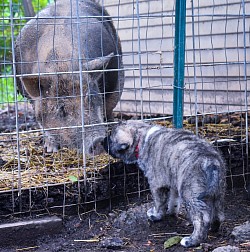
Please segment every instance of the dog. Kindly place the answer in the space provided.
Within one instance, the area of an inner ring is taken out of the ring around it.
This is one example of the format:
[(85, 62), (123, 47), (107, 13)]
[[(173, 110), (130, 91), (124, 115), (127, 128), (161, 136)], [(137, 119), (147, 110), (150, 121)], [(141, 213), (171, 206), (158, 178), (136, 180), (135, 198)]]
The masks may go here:
[(193, 233), (188, 237), (184, 237), (180, 243), (185, 247), (197, 246), (202, 242), (206, 240), (209, 228), (213, 231), (218, 231), (221, 223), (224, 219), (225, 174), (226, 170), (224, 161), (219, 152), (215, 150), (213, 146), (205, 140), (200, 138), (189, 131), (181, 129), (172, 129), (161, 126), (148, 124), (141, 121), (129, 120), (130, 121), (120, 123), (112, 129), (110, 133), (104, 140), (104, 148), (111, 156), (122, 160), (126, 163), (137, 163), (139, 167), (144, 173), (148, 180), (154, 203), (154, 206), (146, 212), (150, 221), (158, 221), (164, 218), (168, 214), (177, 214), (182, 204), (184, 205), (194, 227)]

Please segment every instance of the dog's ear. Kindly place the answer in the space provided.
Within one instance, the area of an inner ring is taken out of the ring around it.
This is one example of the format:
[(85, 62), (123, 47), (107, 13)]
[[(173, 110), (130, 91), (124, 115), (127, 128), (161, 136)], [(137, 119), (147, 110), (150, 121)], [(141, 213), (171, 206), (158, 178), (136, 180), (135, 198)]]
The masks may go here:
[(108, 131), (109, 135), (110, 135), (112, 131), (118, 127), (118, 126), (122, 124), (122, 121), (117, 121), (119, 122), (115, 123), (108, 124)]
[(118, 127), (125, 124), (127, 122), (123, 120), (119, 120), (117, 123), (109, 125), (109, 130), (111, 130), (111, 131), (116, 129)]

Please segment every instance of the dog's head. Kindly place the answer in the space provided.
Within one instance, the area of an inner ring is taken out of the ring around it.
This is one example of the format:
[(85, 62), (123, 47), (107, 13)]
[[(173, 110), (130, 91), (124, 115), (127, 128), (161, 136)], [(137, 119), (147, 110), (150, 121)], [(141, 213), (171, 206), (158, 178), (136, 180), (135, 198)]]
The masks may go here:
[(110, 133), (104, 140), (104, 148), (108, 154), (115, 158), (121, 159), (126, 163), (134, 163), (137, 161), (138, 155), (138, 145), (140, 138), (138, 131), (138, 127), (143, 126), (142, 122), (141, 124), (137, 122), (134, 123), (131, 121), (126, 123), (124, 122), (120, 123), (112, 129)]

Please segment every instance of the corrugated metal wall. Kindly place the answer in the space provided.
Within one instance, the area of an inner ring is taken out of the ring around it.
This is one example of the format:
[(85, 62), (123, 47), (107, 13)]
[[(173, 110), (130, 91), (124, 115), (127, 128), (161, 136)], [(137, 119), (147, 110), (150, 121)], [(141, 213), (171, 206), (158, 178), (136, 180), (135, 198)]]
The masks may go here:
[[(250, 39), (250, 1), (228, 0), (215, 1), (211, 0), (203, 1), (197, 0), (192, 9), (192, 1), (187, 1), (186, 49), (185, 94), (184, 114), (189, 115), (195, 114), (195, 106), (198, 113), (228, 112), (238, 110), (246, 110), (247, 104), (250, 95), (249, 68), (250, 55), (249, 51)], [(125, 71), (125, 86), (121, 101), (116, 110), (127, 113), (162, 114), (172, 114), (173, 55), (174, 45), (174, 1), (156, 0), (143, 1), (105, 0), (101, 3), (106, 7), (113, 19), (121, 39), (123, 48)]]

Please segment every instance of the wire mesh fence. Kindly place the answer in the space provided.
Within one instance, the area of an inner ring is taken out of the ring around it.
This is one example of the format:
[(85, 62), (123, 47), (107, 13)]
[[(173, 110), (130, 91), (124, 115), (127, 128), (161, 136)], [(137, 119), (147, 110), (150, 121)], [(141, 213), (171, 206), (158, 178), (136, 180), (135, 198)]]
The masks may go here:
[[(74, 206), (81, 206), (85, 211), (88, 205), (96, 207), (98, 203), (108, 199), (112, 206), (111, 197), (124, 196), (141, 193), (147, 189), (147, 184), (141, 173), (134, 166), (125, 166), (107, 155), (99, 154), (101, 146), (99, 140), (108, 130), (108, 126), (119, 120), (125, 120), (130, 118), (141, 119), (171, 127), (171, 122), (173, 111), (173, 66), (175, 1), (152, 0), (148, 1), (99, 1), (101, 8), (89, 1), (67, 0), (66, 8), (62, 8), (63, 1), (51, 2), (51, 8), (41, 12), (33, 17), (27, 9), (31, 1), (19, 1), (4, 1), (1, 5), (1, 28), (0, 127), (0, 215), (3, 216), (27, 212), (47, 211), (59, 211), (64, 215), (66, 210)], [(247, 188), (250, 173), (249, 160), (249, 67), (250, 1), (226, 0), (218, 2), (212, 1), (187, 1), (185, 85), (184, 90), (184, 127), (202, 135), (222, 150), (228, 166), (228, 185), (230, 189), (239, 186)], [(32, 1), (33, 7), (35, 13), (47, 6), (48, 1)]]

